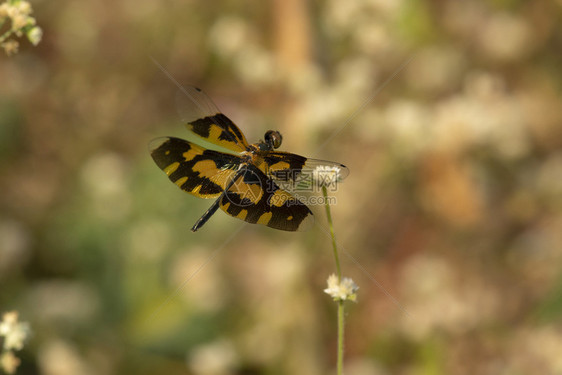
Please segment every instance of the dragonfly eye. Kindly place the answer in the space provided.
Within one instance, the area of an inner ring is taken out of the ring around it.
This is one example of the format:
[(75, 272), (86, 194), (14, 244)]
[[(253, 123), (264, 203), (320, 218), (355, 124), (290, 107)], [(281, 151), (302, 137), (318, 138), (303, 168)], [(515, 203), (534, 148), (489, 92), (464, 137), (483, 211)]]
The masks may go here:
[(282, 142), (282, 136), (280, 132), (276, 131), (268, 130), (265, 134), (264, 138), (266, 143), (271, 147), (276, 149), (279, 148)]

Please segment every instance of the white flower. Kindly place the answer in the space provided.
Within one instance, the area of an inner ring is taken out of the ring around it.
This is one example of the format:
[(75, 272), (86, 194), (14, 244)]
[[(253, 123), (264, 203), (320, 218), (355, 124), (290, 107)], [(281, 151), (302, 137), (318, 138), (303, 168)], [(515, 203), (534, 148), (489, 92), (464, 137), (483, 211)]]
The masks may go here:
[(16, 357), (12, 351), (6, 351), (0, 355), (0, 369), (1, 369), (8, 374), (15, 374), (17, 368), (20, 364), (20, 359)]
[(2, 20), (4, 18), (8, 18), (9, 16), (9, 10), (10, 5), (7, 3), (2, 3), (4, 4), (0, 4), (0, 20)]
[(5, 9), (6, 11), (6, 13), (9, 18), (13, 18), (15, 15), (19, 14), (19, 11), (17, 7), (12, 4), (8, 4)]
[(5, 51), (5, 53), (9, 56), (16, 54), (18, 51), (19, 43), (14, 40), (10, 39), (2, 43), (0, 43), (0, 47), (2, 47)]
[(246, 21), (238, 17), (227, 16), (221, 18), (212, 26), (208, 35), (211, 47), (224, 58), (231, 58), (244, 49), (250, 42), (251, 36), (254, 32), (249, 26)]
[(30, 3), (27, 1), (20, 1), (20, 2), (15, 5), (15, 6), (19, 12), (20, 13), (25, 15), (29, 15), (32, 11), (32, 9)]
[(315, 182), (320, 186), (326, 186), (324, 187), (335, 189), (337, 183), (340, 179), (340, 174), (341, 168), (333, 166), (327, 166), (321, 165), (316, 167), (313, 171), (313, 178)]
[(237, 356), (232, 344), (227, 341), (218, 341), (197, 347), (192, 350), (188, 359), (188, 364), (193, 373), (205, 375), (216, 374), (227, 374), (232, 373), (232, 369), (237, 365)]
[(11, 312), (8, 312), (3, 315), (3, 319), (0, 323), (0, 336), (4, 336), (4, 346), (3, 344), (5, 350), (22, 350), (25, 339), (29, 336), (30, 330), (28, 322), (18, 322), (18, 313), (14, 311)]
[(36, 26), (32, 28), (27, 32), (27, 37), (30, 42), (35, 46), (40, 42), (43, 34), (41, 27)]
[(337, 275), (333, 274), (329, 276), (327, 282), (329, 287), (323, 291), (331, 296), (335, 301), (343, 301), (348, 300), (356, 302), (357, 296), (357, 291), (359, 288), (354, 282), (351, 278), (344, 278), (340, 281)]
[(33, 18), (29, 17), (26, 15), (20, 13), (16, 13), (12, 18), (12, 29), (13, 31), (17, 31), (25, 27)]
[(19, 45), (17, 41), (9, 39), (7, 38), (13, 35), (17, 37), (22, 37), (25, 33), (30, 42), (34, 45), (36, 45), (40, 42), (42, 35), (42, 31), (39, 27), (35, 27), (36, 22), (35, 18), (31, 17), (32, 9), (29, 2), (17, 0), (18, 1), (11, 1), (0, 4), (0, 25), (4, 23), (9, 18), (11, 22), (11, 27), (1, 37), (0, 47), (4, 49), (5, 53), (9, 56), (17, 54)]

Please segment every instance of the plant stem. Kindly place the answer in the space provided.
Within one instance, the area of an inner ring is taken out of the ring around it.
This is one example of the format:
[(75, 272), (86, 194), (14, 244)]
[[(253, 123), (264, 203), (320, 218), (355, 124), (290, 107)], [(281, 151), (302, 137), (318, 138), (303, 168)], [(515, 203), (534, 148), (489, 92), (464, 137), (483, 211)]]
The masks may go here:
[(341, 283), (341, 270), (337, 248), (337, 246), (331, 213), (330, 207), (328, 201), (327, 190), (326, 186), (322, 186), (323, 195), (324, 195), (326, 213), (327, 215), (327, 219), (329, 224), (332, 241), (333, 250), (335, 259), (337, 273), (338, 279)]
[[(0, 36), (0, 43), (4, 42), (12, 33), (12, 30), (9, 30), (4, 33), (4, 34)], [(1, 27), (1, 23), (0, 25)]]
[(344, 343), (344, 301), (338, 301), (338, 336), (337, 359), (337, 375), (343, 375), (343, 365)]
[[(338, 301), (337, 320), (338, 339), (337, 350), (337, 375), (343, 375), (343, 365), (344, 343), (344, 300)], [(323, 195), (324, 195), (327, 219), (329, 224), (332, 241), (333, 250), (335, 259), (338, 281), (341, 283), (342, 278), (336, 239), (332, 220), (330, 207), (328, 201), (327, 189), (326, 186), (322, 186)]]

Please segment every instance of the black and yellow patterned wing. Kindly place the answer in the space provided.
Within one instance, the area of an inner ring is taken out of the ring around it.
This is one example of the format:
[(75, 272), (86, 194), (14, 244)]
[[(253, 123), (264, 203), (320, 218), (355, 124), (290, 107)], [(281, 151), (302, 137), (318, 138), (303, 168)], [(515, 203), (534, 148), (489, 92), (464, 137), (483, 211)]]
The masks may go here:
[[(286, 182), (292, 183), (295, 187), (308, 188), (323, 181), (317, 181), (319, 175), (318, 170), (324, 170), (329, 169), (337, 171), (337, 182), (343, 181), (349, 174), (349, 169), (344, 165), (339, 163), (328, 161), (308, 158), (295, 154), (278, 151), (270, 151), (263, 158), (263, 162), (259, 167), (266, 175), (281, 183)], [(284, 189), (287, 184), (283, 184)]]
[(206, 94), (201, 89), (191, 86), (185, 86), (177, 93), (176, 100), (176, 104), (181, 117), (188, 129), (205, 140), (217, 145), (233, 151), (240, 152), (247, 150), (248, 144), (243, 133), (230, 119), (223, 114)]
[(223, 192), (228, 182), (236, 172), (242, 160), (237, 156), (203, 148), (195, 144), (182, 139), (170, 137), (154, 139), (150, 144), (151, 155), (158, 166), (168, 175), (169, 179), (183, 190), (195, 196), (203, 198), (216, 198)]
[(272, 179), (268, 178), (262, 171), (252, 164), (246, 166), (246, 172), (237, 178), (232, 185), (226, 192), (220, 203), (220, 208), (228, 214), (247, 222), (261, 224), (276, 229), (288, 231), (299, 231), (309, 229), (314, 222), (313, 214), (307, 206), (288, 192), (279, 188)]

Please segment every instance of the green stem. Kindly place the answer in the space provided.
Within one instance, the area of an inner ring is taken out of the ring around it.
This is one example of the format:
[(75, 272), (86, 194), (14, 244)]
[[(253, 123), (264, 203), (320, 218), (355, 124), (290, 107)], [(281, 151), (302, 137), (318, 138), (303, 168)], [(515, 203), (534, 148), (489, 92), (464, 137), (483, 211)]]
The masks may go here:
[(333, 250), (335, 259), (337, 273), (338, 279), (341, 283), (341, 270), (338, 253), (337, 249), (337, 245), (335, 237), (335, 231), (334, 233), (333, 223), (331, 215), (331, 212), (328, 200), (327, 192), (327, 188), (324, 186), (322, 186), (323, 196), (324, 194), (325, 206), (326, 212), (331, 234)]
[[(338, 339), (337, 348), (337, 375), (343, 375), (343, 365), (344, 343), (344, 301), (338, 301), (337, 320)], [(339, 257), (337, 249), (337, 245), (330, 208), (328, 200), (327, 189), (324, 185), (322, 189), (324, 197), (327, 219), (329, 224), (332, 241), (333, 250), (335, 259), (338, 281), (341, 282), (342, 278)]]
[(344, 301), (338, 301), (338, 336), (337, 359), (337, 375), (343, 375), (343, 365), (344, 343)]
[(4, 34), (0, 36), (0, 43), (4, 42), (5, 40), (9, 38), (12, 33), (12, 30), (9, 30), (4, 33)]

